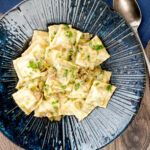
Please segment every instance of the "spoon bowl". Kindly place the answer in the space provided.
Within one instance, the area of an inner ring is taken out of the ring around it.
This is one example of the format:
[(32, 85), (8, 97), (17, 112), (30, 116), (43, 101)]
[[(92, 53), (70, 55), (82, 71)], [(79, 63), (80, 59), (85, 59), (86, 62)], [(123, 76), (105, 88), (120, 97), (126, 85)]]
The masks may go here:
[(140, 9), (136, 1), (137, 0), (114, 0), (114, 9), (118, 11), (119, 13), (120, 11), (120, 14), (124, 16), (124, 17), (132, 27), (136, 27), (138, 28), (141, 23), (142, 17)]
[(139, 36), (138, 33), (138, 28), (140, 25), (142, 20), (142, 16), (140, 8), (136, 0), (115, 0), (113, 1), (114, 9), (118, 12), (126, 19), (133, 29), (135, 31), (137, 38), (139, 41), (141, 45), (142, 50), (144, 55), (148, 70), (149, 74), (150, 77), (150, 63), (147, 57), (144, 49)]

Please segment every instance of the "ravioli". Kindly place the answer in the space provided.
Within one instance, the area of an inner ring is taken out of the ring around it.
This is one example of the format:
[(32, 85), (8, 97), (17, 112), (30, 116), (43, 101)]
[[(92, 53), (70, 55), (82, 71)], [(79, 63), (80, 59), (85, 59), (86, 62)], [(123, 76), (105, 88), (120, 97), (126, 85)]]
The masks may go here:
[(86, 100), (86, 104), (90, 104), (88, 105), (92, 104), (92, 105), (106, 108), (109, 100), (114, 92), (116, 88), (116, 87), (107, 83), (102, 82), (97, 80), (96, 79), (93, 83), (93, 84), (89, 93)]
[(32, 40), (31, 43), (32, 44), (35, 42), (40, 41), (41, 43), (41, 44), (45, 45), (43, 44), (48, 45), (49, 45), (48, 38), (48, 33), (44, 31), (41, 31), (35, 30), (33, 34)]
[(91, 69), (95, 69), (93, 68), (99, 65), (109, 58), (110, 56), (103, 45), (100, 39), (96, 36), (94, 38), (87, 43), (84, 44), (80, 46), (79, 44), (77, 55), (75, 64), (79, 65), (83, 67), (89, 67)]
[(92, 84), (93, 79), (91, 77), (87, 77), (84, 79), (76, 79), (74, 85), (73, 84), (73, 89), (68, 96), (68, 97), (73, 98), (86, 98), (88, 94), (90, 88)]
[(57, 33), (55, 36), (55, 37), (50, 45), (51, 48), (54, 48), (59, 49), (59, 47), (67, 49), (69, 49), (76, 45), (77, 45), (82, 34), (83, 33), (79, 31), (74, 29), (70, 26), (66, 25), (60, 25)]
[(49, 42), (51, 43), (54, 39), (60, 26), (61, 25), (53, 25), (48, 27), (49, 31)]
[(18, 58), (17, 59), (13, 61), (14, 66), (19, 79), (22, 80), (26, 78), (32, 77), (30, 78), (35, 78), (40, 76), (40, 71), (37, 65), (34, 65), (38, 63), (37, 62), (35, 58), (32, 54), (28, 54), (30, 55), (26, 55), (22, 57)]
[(78, 44), (81, 45), (87, 43), (89, 40), (90, 42), (90, 40), (92, 36), (91, 34), (87, 33), (83, 33), (80, 37)]
[(59, 79), (59, 80), (63, 85), (67, 85), (69, 82), (74, 81), (79, 69), (80, 68), (76, 65), (70, 62), (63, 60), (65, 61), (60, 61), (59, 63), (54, 66), (55, 67), (57, 71), (57, 75)]
[(56, 116), (60, 116), (60, 100), (58, 96), (54, 95), (51, 96), (46, 99), (46, 100), (41, 102), (41, 103), (35, 110), (34, 116), (39, 117), (45, 117), (45, 116), (49, 118), (52, 117)]
[(48, 37), (48, 33), (43, 31), (39, 31), (35, 30), (33, 35), (31, 43), (29, 47), (22, 55), (23, 56), (28, 55), (30, 53), (35, 53), (33, 54), (40, 53), (40, 55), (45, 53), (45, 48), (49, 46), (49, 42), (47, 41), (49, 41)]
[(37, 59), (39, 57), (40, 58), (45, 56), (46, 46), (47, 45), (43, 45), (36, 41), (37, 42), (35, 42), (32, 44), (30, 46), (22, 55), (23, 56), (30, 54), (32, 54), (36, 57), (37, 55)]
[(61, 107), (61, 114), (64, 115), (74, 115), (80, 120), (81, 120), (87, 116), (88, 114), (83, 111), (82, 109), (84, 104), (84, 100), (79, 98), (80, 99), (73, 99), (65, 100), (67, 101), (63, 103)]
[(29, 89), (25, 88), (18, 90), (17, 92), (13, 94), (13, 97), (18, 106), (28, 115), (41, 103), (41, 99), (37, 99)]
[(90, 70), (89, 73), (90, 76), (94, 77), (95, 80), (100, 80), (100, 81), (108, 83), (110, 81), (111, 75), (112, 73), (108, 71), (102, 70), (100, 66), (96, 67), (94, 70)]
[(17, 92), (13, 94), (13, 97), (18, 106), (28, 115), (34, 111), (34, 117), (47, 117), (51, 121), (60, 121), (62, 116), (69, 115), (73, 115), (80, 121), (87, 117), (96, 107), (101, 107), (106, 108), (111, 97), (115, 91), (116, 87), (108, 83), (110, 82), (111, 76), (111, 72), (102, 69), (100, 65), (110, 57), (110, 56), (99, 37), (97, 36), (92, 37), (92, 35), (88, 33), (84, 33), (80, 31), (75, 29), (70, 25), (61, 24), (59, 25), (53, 25), (48, 27), (48, 32), (35, 30), (33, 34), (32, 39), (28, 48), (21, 56), (13, 61), (14, 67), (16, 71), (17, 75), (19, 79), (17, 86), (16, 85)]

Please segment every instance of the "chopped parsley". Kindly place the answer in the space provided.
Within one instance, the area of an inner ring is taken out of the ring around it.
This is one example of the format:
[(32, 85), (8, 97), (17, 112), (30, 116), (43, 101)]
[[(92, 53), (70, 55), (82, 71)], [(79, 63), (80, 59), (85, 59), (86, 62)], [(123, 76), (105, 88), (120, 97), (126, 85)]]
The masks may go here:
[(55, 120), (54, 119), (54, 117), (49, 117), (48, 119), (51, 121)]
[(104, 70), (101, 70), (101, 74), (104, 74)]
[(90, 60), (90, 56), (88, 54), (87, 58), (89, 62)]
[(85, 39), (85, 35), (84, 33), (81, 37), (81, 39)]
[(58, 34), (56, 33), (58, 32), (54, 31), (54, 35)]
[(94, 84), (97, 86), (100, 84), (98, 83)]
[(73, 74), (72, 73), (71, 78), (75, 79), (76, 76)]
[(53, 69), (56, 70), (56, 69), (53, 65)]
[(97, 44), (99, 45), (93, 45), (91, 40), (89, 43), (89, 46), (96, 50), (97, 51), (98, 51), (104, 48), (104, 46), (102, 45)]
[(56, 101), (53, 101), (52, 104), (56, 104), (60, 102), (59, 101), (57, 98)]
[(80, 83), (76, 83), (78, 84), (75, 84), (75, 90), (78, 90), (80, 87)]
[(92, 41), (90, 41), (89, 44), (90, 47), (94, 46), (92, 45)]
[(64, 91), (67, 87), (68, 86), (64, 85), (60, 87), (63, 89)]
[(52, 96), (52, 93), (49, 93), (49, 96)]
[(77, 53), (81, 51), (77, 48), (76, 52), (77, 50)]
[(107, 91), (111, 91), (112, 85), (108, 85), (106, 88)]
[(73, 66), (70, 70), (70, 72), (74, 72), (72, 71), (76, 70), (76, 67)]
[(68, 25), (64, 25), (64, 29), (69, 29), (69, 26)]
[(69, 55), (67, 60), (70, 61), (74, 58), (71, 57), (73, 57), (72, 53), (71, 55)]
[(28, 68), (37, 69), (38, 69), (38, 64), (32, 60), (31, 61), (30, 59)]
[(69, 37), (69, 38), (73, 36), (72, 32), (70, 31), (66, 31), (65, 34), (65, 36)]
[(49, 89), (49, 85), (47, 84), (45, 84), (45, 89), (48, 90)]
[(45, 55), (45, 50), (43, 48), (41, 51), (40, 49), (40, 53), (43, 55)]
[(31, 83), (34, 83), (34, 80), (33, 79), (29, 81), (33, 82)]
[(73, 49), (72, 48), (69, 50), (70, 54), (68, 57), (68, 61), (71, 61), (73, 58)]
[(42, 67), (44, 66), (44, 62), (38, 62), (38, 65)]
[(75, 84), (75, 81), (71, 81), (70, 84)]
[(63, 73), (63, 77), (67, 77), (68, 73), (68, 70), (66, 68), (64, 75)]
[(72, 52), (73, 54), (73, 48), (72, 48), (69, 50), (71, 54)]
[(98, 51), (104, 48), (104, 46), (102, 45), (93, 45), (93, 48), (97, 51)]
[(58, 111), (58, 107), (57, 106), (53, 106), (54, 110), (57, 112)]
[(76, 45), (76, 41), (72, 44), (75, 46)]

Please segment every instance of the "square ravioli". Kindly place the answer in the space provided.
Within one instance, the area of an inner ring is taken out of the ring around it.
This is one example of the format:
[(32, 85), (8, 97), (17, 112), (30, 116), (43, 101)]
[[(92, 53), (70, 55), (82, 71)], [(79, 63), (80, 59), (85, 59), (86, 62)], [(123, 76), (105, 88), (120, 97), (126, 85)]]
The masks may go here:
[(76, 45), (79, 41), (80, 38), (82, 34), (83, 33), (75, 29), (71, 28), (71, 26), (61, 24), (59, 27), (58, 31), (53, 40), (51, 44), (50, 45), (51, 48), (55, 48), (58, 49), (61, 47), (62, 48), (69, 49)]
[(92, 69), (97, 66), (104, 62), (104, 61), (110, 57), (110, 56), (104, 47), (100, 39), (96, 36), (90, 41), (91, 42), (85, 44), (81, 46), (79, 44), (77, 53), (76, 57), (76, 59), (75, 63), (80, 66), (83, 67), (89, 68)]
[[(29, 89), (33, 89), (31, 90), (36, 89), (34, 90), (39, 89), (41, 89), (41, 91), (43, 87), (46, 79), (44, 78), (47, 76), (47, 72), (44, 72), (40, 74), (40, 76), (33, 79), (29, 78), (24, 80), (19, 80), (18, 84), (16, 85), (16, 89), (18, 89), (18, 90), (24, 87), (28, 88)], [(39, 93), (40, 94), (35, 94), (37, 95), (41, 94)]]
[(108, 102), (116, 88), (115, 86), (109, 84), (111, 76), (111, 72), (103, 70), (100, 65), (106, 60), (110, 57), (103, 44), (101, 40), (96, 36), (91, 39), (92, 35), (88, 33), (84, 33), (75, 29), (70, 25), (61, 24), (59, 25), (52, 25), (48, 27), (48, 32), (40, 31), (35, 30), (33, 34), (32, 39), (27, 50), (17, 59), (13, 61), (14, 67), (18, 76), (19, 80), (16, 88), (19, 91), (13, 94), (13, 96), (15, 101), (18, 105), (27, 115), (34, 111), (34, 116), (39, 117), (48, 117), (51, 121), (55, 120), (59, 121), (62, 115), (74, 115), (79, 121), (84, 119), (86, 117), (98, 106), (106, 108)]
[(30, 54), (34, 54), (32, 55), (37, 56), (40, 58), (45, 56), (46, 46), (41, 44), (40, 43), (36, 41), (37, 42), (35, 42), (32, 44), (30, 46), (22, 55), (23, 56)]
[(33, 93), (32, 93), (30, 89), (24, 88), (21, 89), (17, 91), (17, 92), (13, 94), (13, 97), (18, 106), (28, 115), (40, 104), (41, 100), (36, 98)]
[(44, 43), (47, 44), (48, 44), (48, 33), (44, 31), (41, 31), (35, 30), (33, 34), (31, 44), (32, 44), (37, 41), (39, 41), (44, 44)]
[(93, 78), (92, 77), (88, 77), (84, 78), (83, 76), (83, 78), (81, 77), (80, 79), (76, 79), (73, 85), (73, 89), (72, 90), (68, 96), (70, 98), (86, 98), (90, 89), (90, 88), (92, 84)]
[(91, 49), (96, 51), (97, 53), (97, 57), (96, 66), (102, 63), (108, 59), (109, 57), (110, 59), (110, 56), (107, 51), (102, 42), (99, 38), (100, 37), (96, 36), (90, 41), (88, 42), (90, 43), (88, 43)]
[(59, 81), (57, 77), (51, 78), (52, 77), (48, 77), (45, 83), (44, 91), (44, 95), (47, 96), (51, 95), (53, 93), (66, 92), (64, 91), (70, 92), (72, 89), (72, 85), (71, 84), (65, 85), (64, 85), (60, 82)]
[(37, 54), (38, 52), (38, 56), (43, 55), (45, 52), (46, 47), (50, 46), (49, 45), (48, 38), (48, 33), (43, 31), (34, 31), (34, 32), (31, 43), (29, 47), (22, 55), (23, 56), (24, 56), (28, 54), (34, 53), (35, 57)]
[(60, 101), (59, 96), (53, 94), (53, 95), (48, 98), (47, 99), (42, 101), (40, 105), (36, 108), (34, 112), (35, 112), (34, 115), (34, 116), (39, 117), (43, 117), (47, 116), (49, 118), (53, 116), (60, 116)]
[(64, 60), (68, 61), (73, 62), (75, 61), (76, 51), (75, 47), (68, 49), (59, 48), (61, 49), (57, 50), (59, 49), (53, 49), (47, 48), (46, 50), (45, 59), (47, 62), (49, 64), (54, 66), (57, 65), (58, 61)]
[(108, 83), (110, 81), (111, 75), (112, 73), (108, 71), (102, 70), (100, 66), (96, 67), (94, 70), (90, 70), (89, 72), (89, 76), (94, 77), (95, 80), (100, 80), (100, 81)]
[(116, 87), (107, 83), (105, 83), (97, 80), (95, 81), (94, 81), (89, 93), (87, 97), (86, 102), (87, 105), (91, 105), (91, 104), (95, 106), (95, 107), (97, 106), (106, 108), (109, 100), (110, 100), (110, 99), (116, 88)]
[(48, 27), (49, 33), (49, 39), (50, 45), (51, 43), (54, 39), (56, 35), (58, 30), (59, 30), (60, 25), (53, 25)]
[(76, 54), (76, 58), (75, 63), (76, 64), (82, 67), (87, 68), (94, 69), (97, 59), (97, 52), (92, 50), (91, 49), (88, 45), (84, 45), (80, 46), (79, 44), (78, 49)]
[(87, 33), (83, 33), (80, 38), (78, 44), (81, 45), (87, 43), (89, 40), (90, 42), (90, 40), (92, 36), (91, 34)]
[(67, 85), (69, 82), (74, 81), (76, 77), (79, 70), (79, 67), (76, 65), (70, 62), (63, 60), (64, 61), (60, 61), (56, 66), (55, 64), (55, 67), (57, 71), (57, 75), (58, 79), (63, 85)]
[(38, 67), (38, 64), (35, 58), (32, 54), (28, 54), (30, 55), (26, 55), (22, 57), (18, 58), (15, 60), (13, 60), (14, 67), (18, 76), (20, 80), (23, 80), (27, 78), (35, 78), (41, 76), (41, 74), (39, 73), (41, 73)]
[(45, 58), (46, 62), (51, 66), (54, 66), (58, 64), (60, 60), (61, 52), (61, 51), (54, 49), (52, 50), (49, 48), (46, 49)]
[(64, 102), (61, 102), (61, 114), (64, 115), (75, 115), (76, 117), (76, 119), (77, 117), (79, 121), (85, 118), (88, 114), (89, 113), (85, 113), (82, 109), (84, 104), (84, 100), (80, 98), (78, 99), (67, 99), (67, 98), (62, 101)]

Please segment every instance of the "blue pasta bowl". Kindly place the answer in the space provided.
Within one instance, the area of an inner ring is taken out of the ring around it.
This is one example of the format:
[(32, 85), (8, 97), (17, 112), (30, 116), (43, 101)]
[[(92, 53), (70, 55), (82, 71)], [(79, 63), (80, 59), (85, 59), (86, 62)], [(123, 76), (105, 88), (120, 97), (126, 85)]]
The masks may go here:
[[(127, 127), (133, 119), (139, 108), (143, 95), (145, 87), (145, 63), (142, 51), (141, 46), (129, 24), (117, 13), (109, 8), (103, 1), (99, 0), (25, 0), (5, 14), (0, 21), (0, 130), (11, 140), (18, 145), (26, 149), (35, 150), (45, 149), (46, 150), (58, 150), (62, 149), (69, 150), (95, 150), (103, 147), (118, 137)], [(97, 108), (86, 118), (80, 122), (73, 116), (64, 116), (60, 122), (51, 122), (46, 118), (35, 118), (32, 113), (28, 116), (23, 113), (13, 100), (12, 95), (15, 91), (15, 87), (18, 81), (16, 73), (13, 66), (12, 60), (16, 59), (22, 54), (31, 38), (34, 30), (47, 30), (48, 25), (57, 24), (62, 24), (60, 23), (69, 24), (83, 32), (91, 33), (100, 37), (111, 57), (102, 64), (102, 68), (112, 72), (111, 83), (117, 87), (117, 88), (106, 109), (102, 108)]]

